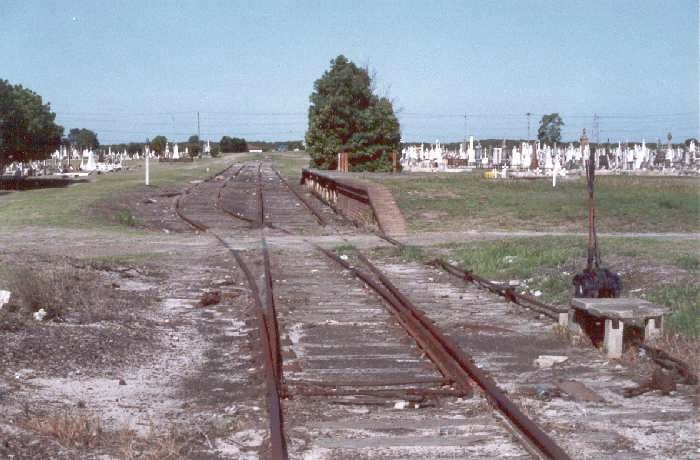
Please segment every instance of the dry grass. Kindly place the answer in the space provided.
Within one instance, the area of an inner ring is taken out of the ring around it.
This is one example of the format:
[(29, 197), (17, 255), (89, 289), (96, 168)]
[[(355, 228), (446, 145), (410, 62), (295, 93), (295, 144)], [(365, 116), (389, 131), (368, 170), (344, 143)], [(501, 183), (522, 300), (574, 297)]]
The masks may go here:
[(700, 371), (700, 339), (696, 338), (692, 338), (677, 334), (671, 335), (663, 335), (652, 344), (656, 347), (666, 352), (670, 355), (674, 357), (682, 360), (689, 365), (692, 371), (697, 375)]
[(12, 293), (12, 303), (23, 309), (25, 313), (33, 313), (43, 308), (47, 313), (46, 320), (55, 319), (61, 319), (64, 313), (64, 306), (77, 303), (75, 301), (83, 301), (90, 290), (80, 288), (89, 280), (85, 274), (66, 264), (62, 264), (49, 271), (44, 271), (31, 266), (15, 266), (9, 281), (9, 289)]
[(135, 459), (158, 460), (171, 460), (186, 458), (195, 439), (192, 434), (187, 432), (180, 428), (176, 427), (170, 427), (164, 431), (160, 432), (153, 426), (148, 437), (143, 437), (138, 436), (132, 431), (122, 431), (115, 441), (121, 458), (129, 460)]
[(19, 422), (20, 426), (33, 431), (43, 436), (47, 436), (54, 439), (64, 447), (81, 449), (98, 447), (102, 445), (105, 439), (101, 424), (98, 418), (83, 413), (71, 412), (68, 411), (57, 415), (53, 414), (40, 416), (31, 416)]
[(129, 459), (163, 460), (186, 458), (190, 451), (195, 439), (193, 435), (177, 427), (170, 427), (162, 431), (152, 427), (148, 436), (142, 437), (132, 430), (124, 429), (115, 432), (105, 431), (99, 418), (82, 412), (68, 410), (59, 414), (37, 415), (29, 415), (24, 419), (18, 421), (18, 425), (39, 434), (53, 439), (66, 448), (80, 450), (96, 450), (116, 452), (119, 458)]
[(560, 324), (554, 324), (550, 332), (550, 336), (554, 339), (575, 346), (583, 348), (592, 348), (594, 346), (590, 338), (584, 333), (574, 333), (567, 327)]
[(104, 282), (104, 277), (97, 270), (90, 266), (78, 268), (68, 261), (63, 260), (47, 265), (40, 261), (30, 264), (26, 262), (14, 263), (10, 266), (10, 271), (0, 275), (4, 281), (3, 286), (12, 293), (10, 304), (0, 310), (0, 330), (14, 331), (39, 323), (32, 318), (33, 314), (42, 308), (46, 313), (44, 321), (68, 322), (84, 324), (117, 319), (123, 311), (128, 311), (131, 305), (147, 304), (150, 300), (151, 293), (138, 293), (132, 294), (115, 291), (113, 285)]

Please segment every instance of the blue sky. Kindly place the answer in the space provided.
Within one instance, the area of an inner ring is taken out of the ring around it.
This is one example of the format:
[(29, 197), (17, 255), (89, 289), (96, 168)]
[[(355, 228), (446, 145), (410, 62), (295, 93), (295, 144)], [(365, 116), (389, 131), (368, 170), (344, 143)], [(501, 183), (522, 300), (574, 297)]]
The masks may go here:
[(102, 143), (143, 140), (162, 134), (179, 141), (196, 132), (196, 111), (200, 112), (202, 138), (217, 140), (224, 134), (254, 139), (301, 139), (306, 131), (308, 100), (314, 81), (328, 68), (330, 59), (341, 54), (375, 72), (377, 92), (393, 99), (406, 141), (459, 141), (467, 132), (479, 138), (527, 137), (527, 112), (532, 112), (532, 137), (542, 113), (559, 112), (564, 120), (563, 138), (574, 139), (583, 127), (593, 129), (593, 113), (600, 114), (600, 140), (655, 139), (671, 131), (675, 141), (698, 135), (699, 0), (647, 1), (642, 0), (578, 1), (293, 1), (55, 1), (1, 0), (0, 9), (0, 77), (32, 89), (49, 101), (65, 128), (83, 127), (95, 130)]

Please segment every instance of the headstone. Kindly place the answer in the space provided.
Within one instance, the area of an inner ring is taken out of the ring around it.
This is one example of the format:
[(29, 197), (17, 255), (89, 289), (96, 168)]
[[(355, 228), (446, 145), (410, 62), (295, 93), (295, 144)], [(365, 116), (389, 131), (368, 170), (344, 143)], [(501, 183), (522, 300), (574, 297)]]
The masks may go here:
[(97, 169), (97, 167), (94, 156), (94, 152), (86, 149), (83, 152), (81, 160), (81, 164), (80, 169), (84, 171), (93, 171)]
[(1, 310), (3, 306), (9, 302), (11, 294), (11, 292), (6, 290), (0, 290), (0, 308)]
[(474, 138), (473, 136), (469, 136), (469, 146), (467, 152), (467, 161), (469, 165), (475, 164), (476, 160), (476, 157), (474, 147)]

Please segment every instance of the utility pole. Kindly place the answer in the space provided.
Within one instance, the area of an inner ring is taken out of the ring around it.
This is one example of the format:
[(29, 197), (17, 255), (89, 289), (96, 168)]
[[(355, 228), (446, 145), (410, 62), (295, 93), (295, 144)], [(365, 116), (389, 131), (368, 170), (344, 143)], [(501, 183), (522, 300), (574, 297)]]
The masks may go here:
[(199, 139), (201, 135), (200, 132), (200, 114), (198, 110), (197, 115), (197, 135)]
[(530, 135), (531, 121), (531, 117), (532, 113), (528, 112), (526, 113), (527, 119), (527, 140), (529, 143), (530, 139)]
[(595, 114), (594, 112), (594, 131), (596, 148), (598, 147), (599, 141), (599, 119), (596, 112)]
[(465, 112), (464, 116), (465, 126), (465, 131), (464, 146), (464, 150), (466, 151), (468, 136), (468, 116), (466, 112)]

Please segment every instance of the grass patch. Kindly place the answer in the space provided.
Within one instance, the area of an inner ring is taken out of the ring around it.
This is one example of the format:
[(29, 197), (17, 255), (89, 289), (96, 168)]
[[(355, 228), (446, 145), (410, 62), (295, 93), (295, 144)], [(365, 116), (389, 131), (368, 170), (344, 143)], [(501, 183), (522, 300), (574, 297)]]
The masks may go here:
[(115, 212), (115, 218), (117, 222), (121, 225), (128, 227), (137, 227), (138, 223), (137, 219), (127, 210), (119, 210)]
[[(603, 258), (603, 266), (621, 272), (623, 288), (622, 296), (645, 297), (656, 303), (671, 307), (674, 311), (669, 320), (669, 332), (697, 337), (699, 288), (694, 283), (698, 266), (697, 254), (700, 250), (700, 240), (668, 240), (645, 238), (608, 238), (600, 238), (599, 244)], [(529, 237), (504, 240), (474, 241), (457, 245), (445, 245), (450, 257), (475, 273), (500, 282), (520, 281), (519, 291), (538, 295), (539, 299), (545, 302), (558, 305), (568, 305), (572, 296), (572, 277), (586, 266), (586, 239), (582, 237)]]
[[(390, 188), (412, 231), (487, 229), (585, 231), (587, 219), (587, 197), (585, 180), (581, 178), (559, 182), (555, 189), (548, 180), (486, 180), (478, 173), (455, 174), (407, 175), (402, 177), (378, 176), (374, 178)], [(614, 176), (598, 176), (596, 184), (596, 200), (599, 231), (656, 232), (661, 231), (697, 232), (700, 215), (700, 186), (695, 178), (673, 178)]]
[(700, 259), (698, 256), (691, 254), (685, 254), (680, 256), (679, 256), (674, 259), (674, 264), (681, 268), (686, 270), (693, 271), (700, 269)]
[(489, 278), (502, 279), (519, 278), (532, 276), (535, 270), (546, 268), (557, 269), (562, 268), (568, 261), (570, 266), (572, 259), (581, 253), (581, 249), (565, 238), (558, 242), (554, 242), (549, 238), (518, 238), (512, 239), (469, 243), (460, 247), (453, 255), (466, 267), (478, 274)]
[(343, 243), (345, 244), (336, 245), (333, 249), (337, 254), (347, 254), (352, 253), (355, 249), (356, 248), (352, 245)]
[(309, 156), (303, 150), (298, 152), (282, 152), (280, 153), (276, 152), (269, 154), (273, 160), (274, 167), (284, 176), (291, 179), (299, 179), (301, 176), (301, 169), (309, 167)]
[(658, 288), (652, 291), (648, 294), (648, 298), (653, 302), (671, 307), (673, 311), (668, 317), (666, 323), (666, 330), (670, 333), (677, 333), (689, 337), (700, 338), (700, 286), (689, 281), (679, 283)]
[[(118, 214), (115, 221), (109, 221), (89, 211), (99, 202), (107, 200), (115, 194), (126, 191), (136, 191), (143, 188), (144, 172), (141, 161), (126, 161), (127, 170), (95, 176), (95, 180), (89, 183), (72, 185), (64, 188), (40, 189), (16, 192), (0, 196), (0, 226), (44, 226), (68, 228), (117, 229), (132, 228), (139, 223), (131, 216)], [(151, 184), (156, 187), (186, 186), (190, 180), (201, 180), (224, 168), (234, 160), (247, 157), (239, 155), (226, 155), (219, 158), (198, 160), (191, 163), (163, 163), (151, 162), (150, 173)]]
[(406, 245), (398, 248), (397, 251), (399, 257), (404, 261), (409, 262), (413, 262), (422, 263), (425, 261), (426, 257), (422, 249), (417, 246)]

